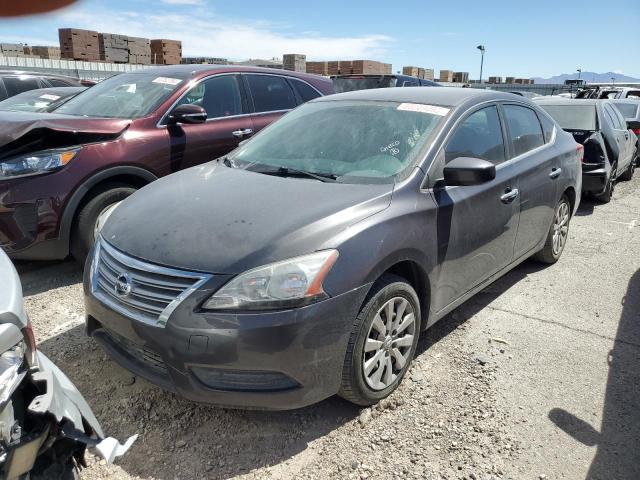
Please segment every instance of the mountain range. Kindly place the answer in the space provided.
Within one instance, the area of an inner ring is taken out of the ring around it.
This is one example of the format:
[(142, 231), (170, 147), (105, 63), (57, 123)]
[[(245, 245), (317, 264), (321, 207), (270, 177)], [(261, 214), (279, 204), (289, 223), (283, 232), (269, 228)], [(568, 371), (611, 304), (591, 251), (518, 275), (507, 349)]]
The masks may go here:
[[(615, 83), (640, 83), (640, 79), (619, 73), (611, 72), (600, 73), (583, 71), (580, 75), (580, 78), (586, 80), (587, 83), (611, 83), (613, 78), (615, 78)], [(578, 72), (570, 74), (564, 74), (553, 76), (549, 78), (534, 77), (535, 83), (538, 84), (563, 84), (566, 79), (578, 79)]]

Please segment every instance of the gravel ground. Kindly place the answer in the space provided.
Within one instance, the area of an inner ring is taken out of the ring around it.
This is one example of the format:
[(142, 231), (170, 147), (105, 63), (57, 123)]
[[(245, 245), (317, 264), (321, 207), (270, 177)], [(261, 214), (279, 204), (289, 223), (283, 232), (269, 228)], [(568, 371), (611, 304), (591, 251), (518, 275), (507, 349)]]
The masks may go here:
[(83, 479), (144, 479), (295, 478), (409, 478), (487, 480), (492, 479), (640, 479), (640, 230), (636, 227), (640, 213), (639, 175), (631, 182), (619, 184), (613, 202), (602, 206), (585, 200), (571, 225), (569, 242), (560, 262), (548, 268), (527, 261), (449, 315), (423, 336), (414, 365), (397, 392), (377, 406), (362, 410), (336, 397), (304, 409), (287, 412), (266, 412), (227, 410), (192, 404), (139, 379), (117, 366), (83, 333), (81, 273), (73, 262), (19, 264), (28, 308), (41, 349), (68, 374), (87, 398), (107, 433), (122, 439), (136, 432), (141, 436), (131, 451), (111, 467), (89, 455)]

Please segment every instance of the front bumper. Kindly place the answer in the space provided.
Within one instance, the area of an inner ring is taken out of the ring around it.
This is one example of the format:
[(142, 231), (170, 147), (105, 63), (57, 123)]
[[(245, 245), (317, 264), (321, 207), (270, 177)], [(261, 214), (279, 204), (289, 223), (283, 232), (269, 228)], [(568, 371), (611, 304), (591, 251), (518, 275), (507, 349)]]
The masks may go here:
[[(190, 295), (173, 311), (165, 327), (154, 326), (130, 318), (106, 306), (91, 293), (88, 276), (85, 275), (85, 304), (87, 315), (87, 331), (108, 353), (118, 363), (135, 374), (193, 401), (224, 406), (260, 409), (291, 409), (313, 404), (338, 392), (346, 349), (353, 322), (368, 290), (368, 285), (306, 307), (286, 311), (234, 314), (199, 311), (198, 307), (217, 287), (206, 286)], [(199, 369), (212, 375), (196, 374)]]

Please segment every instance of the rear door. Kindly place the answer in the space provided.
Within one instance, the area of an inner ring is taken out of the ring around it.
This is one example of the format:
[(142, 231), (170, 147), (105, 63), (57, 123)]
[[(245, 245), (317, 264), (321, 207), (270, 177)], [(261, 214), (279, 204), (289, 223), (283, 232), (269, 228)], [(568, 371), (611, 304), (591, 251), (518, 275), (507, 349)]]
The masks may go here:
[(457, 157), (471, 157), (484, 159), (496, 164), (496, 179), (483, 184), (471, 186), (454, 186), (434, 189), (433, 194), (438, 207), (438, 256), (439, 270), (434, 301), (435, 307), (439, 311), (509, 264), (512, 260), (519, 215), (518, 172), (514, 163), (507, 162), (507, 151), (505, 145), (506, 133), (501, 122), (497, 104), (478, 108), (466, 115), (454, 129), (437, 161), (443, 166)]
[(246, 88), (249, 93), (251, 116), (254, 133), (256, 133), (292, 109), (296, 107), (298, 103), (295, 92), (290, 84), (284, 76), (272, 74), (265, 74), (250, 73), (242, 75)]
[(203, 107), (207, 112), (207, 121), (200, 124), (167, 125), (167, 132), (171, 171), (173, 172), (222, 157), (237, 147), (241, 140), (251, 135), (253, 128), (251, 117), (248, 113), (247, 100), (239, 76), (235, 74), (222, 74), (204, 78), (183, 95), (173, 108), (182, 104), (194, 104)]
[(554, 147), (549, 132), (545, 138), (540, 119), (534, 109), (520, 104), (504, 104), (502, 108), (508, 133), (509, 161), (518, 172), (520, 199), (520, 214), (514, 250), (514, 258), (518, 258), (532, 250), (547, 234), (553, 215), (557, 200), (558, 182), (562, 175), (559, 153)]

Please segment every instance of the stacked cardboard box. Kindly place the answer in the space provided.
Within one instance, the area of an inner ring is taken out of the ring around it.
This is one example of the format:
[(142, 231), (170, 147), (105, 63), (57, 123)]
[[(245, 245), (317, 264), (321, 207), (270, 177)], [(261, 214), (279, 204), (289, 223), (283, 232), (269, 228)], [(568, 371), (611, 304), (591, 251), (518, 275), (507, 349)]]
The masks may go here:
[(439, 79), (440, 82), (452, 82), (453, 80), (453, 71), (449, 70), (440, 70)]
[(346, 72), (344, 73), (361, 74), (379, 74), (377, 75), (392, 74), (392, 65), (390, 64), (369, 60), (354, 60), (352, 63), (352, 67), (351, 72)]
[(502, 83), (502, 77), (498, 76), (490, 76), (488, 80), (488, 83), (493, 84), (498, 84)]
[(98, 37), (99, 43), (100, 59), (110, 63), (129, 63), (128, 40), (128, 36), (123, 35), (104, 33), (99, 33)]
[(325, 62), (319, 61), (312, 62), (306, 62), (306, 73), (328, 76), (328, 62), (324, 61)]
[(59, 36), (61, 52), (61, 58), (90, 61), (100, 61), (100, 56), (98, 37), (98, 32), (93, 31), (69, 28), (63, 28), (59, 30)]
[(454, 72), (453, 75), (453, 81), (457, 83), (468, 83), (469, 79), (469, 73), (467, 72)]
[(306, 72), (306, 55), (300, 54), (283, 54), (283, 69), (286, 70), (298, 72)]
[(151, 58), (153, 64), (180, 64), (182, 57), (181, 41), (162, 39), (151, 39)]
[(61, 51), (59, 47), (49, 46), (30, 46), (31, 54), (40, 58), (49, 59), (60, 59), (61, 55)]
[(4, 56), (16, 57), (20, 56), (24, 56), (24, 50), (23, 45), (19, 44), (7, 43), (0, 43), (0, 54)]
[(134, 64), (144, 64), (146, 65), (151, 64), (151, 48), (149, 39), (138, 37), (128, 37), (127, 42), (129, 58), (129, 63)]
[(515, 77), (506, 77), (505, 82), (505, 83), (510, 84), (516, 83), (515, 82)]
[(418, 67), (412, 66), (404, 66), (402, 71), (403, 75), (405, 75), (412, 76), (420, 78), (420, 70), (422, 70)]

